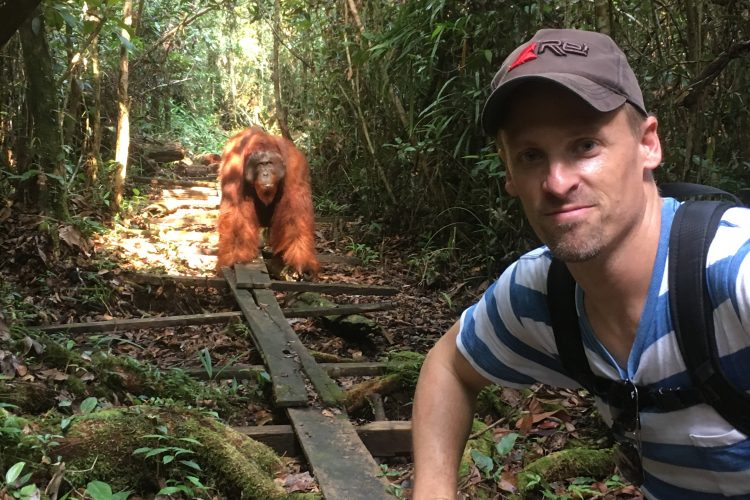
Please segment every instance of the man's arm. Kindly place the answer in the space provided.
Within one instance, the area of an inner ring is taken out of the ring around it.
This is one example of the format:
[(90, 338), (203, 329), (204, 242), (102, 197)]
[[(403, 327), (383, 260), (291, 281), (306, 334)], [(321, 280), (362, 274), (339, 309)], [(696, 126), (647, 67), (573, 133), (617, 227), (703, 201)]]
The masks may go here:
[(459, 463), (470, 428), (477, 393), (490, 382), (476, 372), (456, 347), (456, 337), (460, 328), (457, 321), (435, 345), (427, 355), (421, 370), (415, 393), (412, 422), (413, 448), (415, 469), (414, 500), (435, 499), (452, 499), (456, 497)]

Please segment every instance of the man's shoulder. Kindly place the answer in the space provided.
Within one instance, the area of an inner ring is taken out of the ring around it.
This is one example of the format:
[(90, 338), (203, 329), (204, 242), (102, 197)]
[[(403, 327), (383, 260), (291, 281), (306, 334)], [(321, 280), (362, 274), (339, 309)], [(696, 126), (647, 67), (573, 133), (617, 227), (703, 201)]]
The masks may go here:
[(545, 245), (532, 250), (522, 255), (504, 271), (498, 280), (499, 283), (515, 289), (515, 292), (523, 292), (516, 287), (524, 288), (545, 293), (547, 274), (552, 257), (550, 250)]

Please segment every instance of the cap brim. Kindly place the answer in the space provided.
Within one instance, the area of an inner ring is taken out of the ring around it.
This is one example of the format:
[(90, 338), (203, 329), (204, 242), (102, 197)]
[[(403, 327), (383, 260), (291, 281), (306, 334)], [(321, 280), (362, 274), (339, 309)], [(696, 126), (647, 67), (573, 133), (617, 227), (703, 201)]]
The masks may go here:
[(554, 83), (570, 90), (595, 109), (602, 112), (612, 111), (623, 105), (627, 101), (626, 97), (586, 78), (576, 75), (556, 73), (548, 73), (541, 75), (532, 75), (520, 76), (508, 81), (493, 91), (485, 103), (481, 117), (481, 124), (486, 134), (494, 137), (497, 133), (502, 121), (506, 98), (517, 88), (522, 84), (532, 81), (544, 81)]

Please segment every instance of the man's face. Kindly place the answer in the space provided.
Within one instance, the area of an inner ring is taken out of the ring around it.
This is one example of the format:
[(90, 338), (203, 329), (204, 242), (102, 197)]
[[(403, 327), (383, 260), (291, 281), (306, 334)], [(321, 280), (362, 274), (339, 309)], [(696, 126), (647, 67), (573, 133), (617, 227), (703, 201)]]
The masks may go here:
[(646, 118), (637, 134), (629, 121), (625, 108), (606, 113), (596, 111), (571, 92), (553, 84), (532, 82), (523, 86), (510, 97), (505, 125), (498, 135), (502, 156), (507, 166), (506, 188), (511, 195), (519, 197), (528, 220), (539, 238), (550, 248), (555, 256), (567, 262), (583, 262), (595, 258), (634, 233), (642, 218), (646, 202), (646, 183), (650, 181), (651, 170), (662, 160), (656, 132), (656, 118)]

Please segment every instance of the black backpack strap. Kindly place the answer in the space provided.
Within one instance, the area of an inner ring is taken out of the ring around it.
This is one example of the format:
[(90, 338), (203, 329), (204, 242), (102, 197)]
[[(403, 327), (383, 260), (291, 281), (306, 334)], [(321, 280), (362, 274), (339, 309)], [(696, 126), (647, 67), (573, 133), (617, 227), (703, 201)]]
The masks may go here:
[(701, 196), (720, 195), (727, 196), (733, 199), (736, 204), (741, 205), (742, 201), (735, 195), (731, 193), (718, 188), (701, 184), (682, 182), (671, 182), (660, 185), (660, 189), (661, 195), (683, 200), (696, 196)]
[[(547, 301), (558, 354), (564, 371), (592, 394), (607, 400), (611, 389), (618, 381), (595, 375), (591, 369), (584, 350), (575, 301), (575, 282), (566, 265), (560, 260), (553, 258), (548, 272), (547, 283)], [(696, 387), (671, 389), (637, 386), (639, 397), (639, 403), (642, 408), (653, 408), (662, 411), (673, 411), (682, 409), (701, 403), (712, 404), (715, 397), (708, 401), (703, 391)]]
[(744, 434), (750, 435), (750, 396), (732, 384), (724, 375), (721, 368), (716, 343), (713, 319), (713, 307), (708, 293), (705, 268), (708, 250), (717, 230), (723, 213), (734, 204), (711, 201), (686, 201), (676, 212), (670, 236), (669, 257), (669, 281), (670, 311), (678, 343), (689, 374), (693, 382), (704, 398), (721, 416)]
[(595, 376), (590, 367), (584, 350), (575, 301), (575, 290), (576, 284), (565, 263), (556, 258), (552, 258), (547, 278), (547, 300), (558, 353), (564, 370), (590, 392), (594, 392)]

